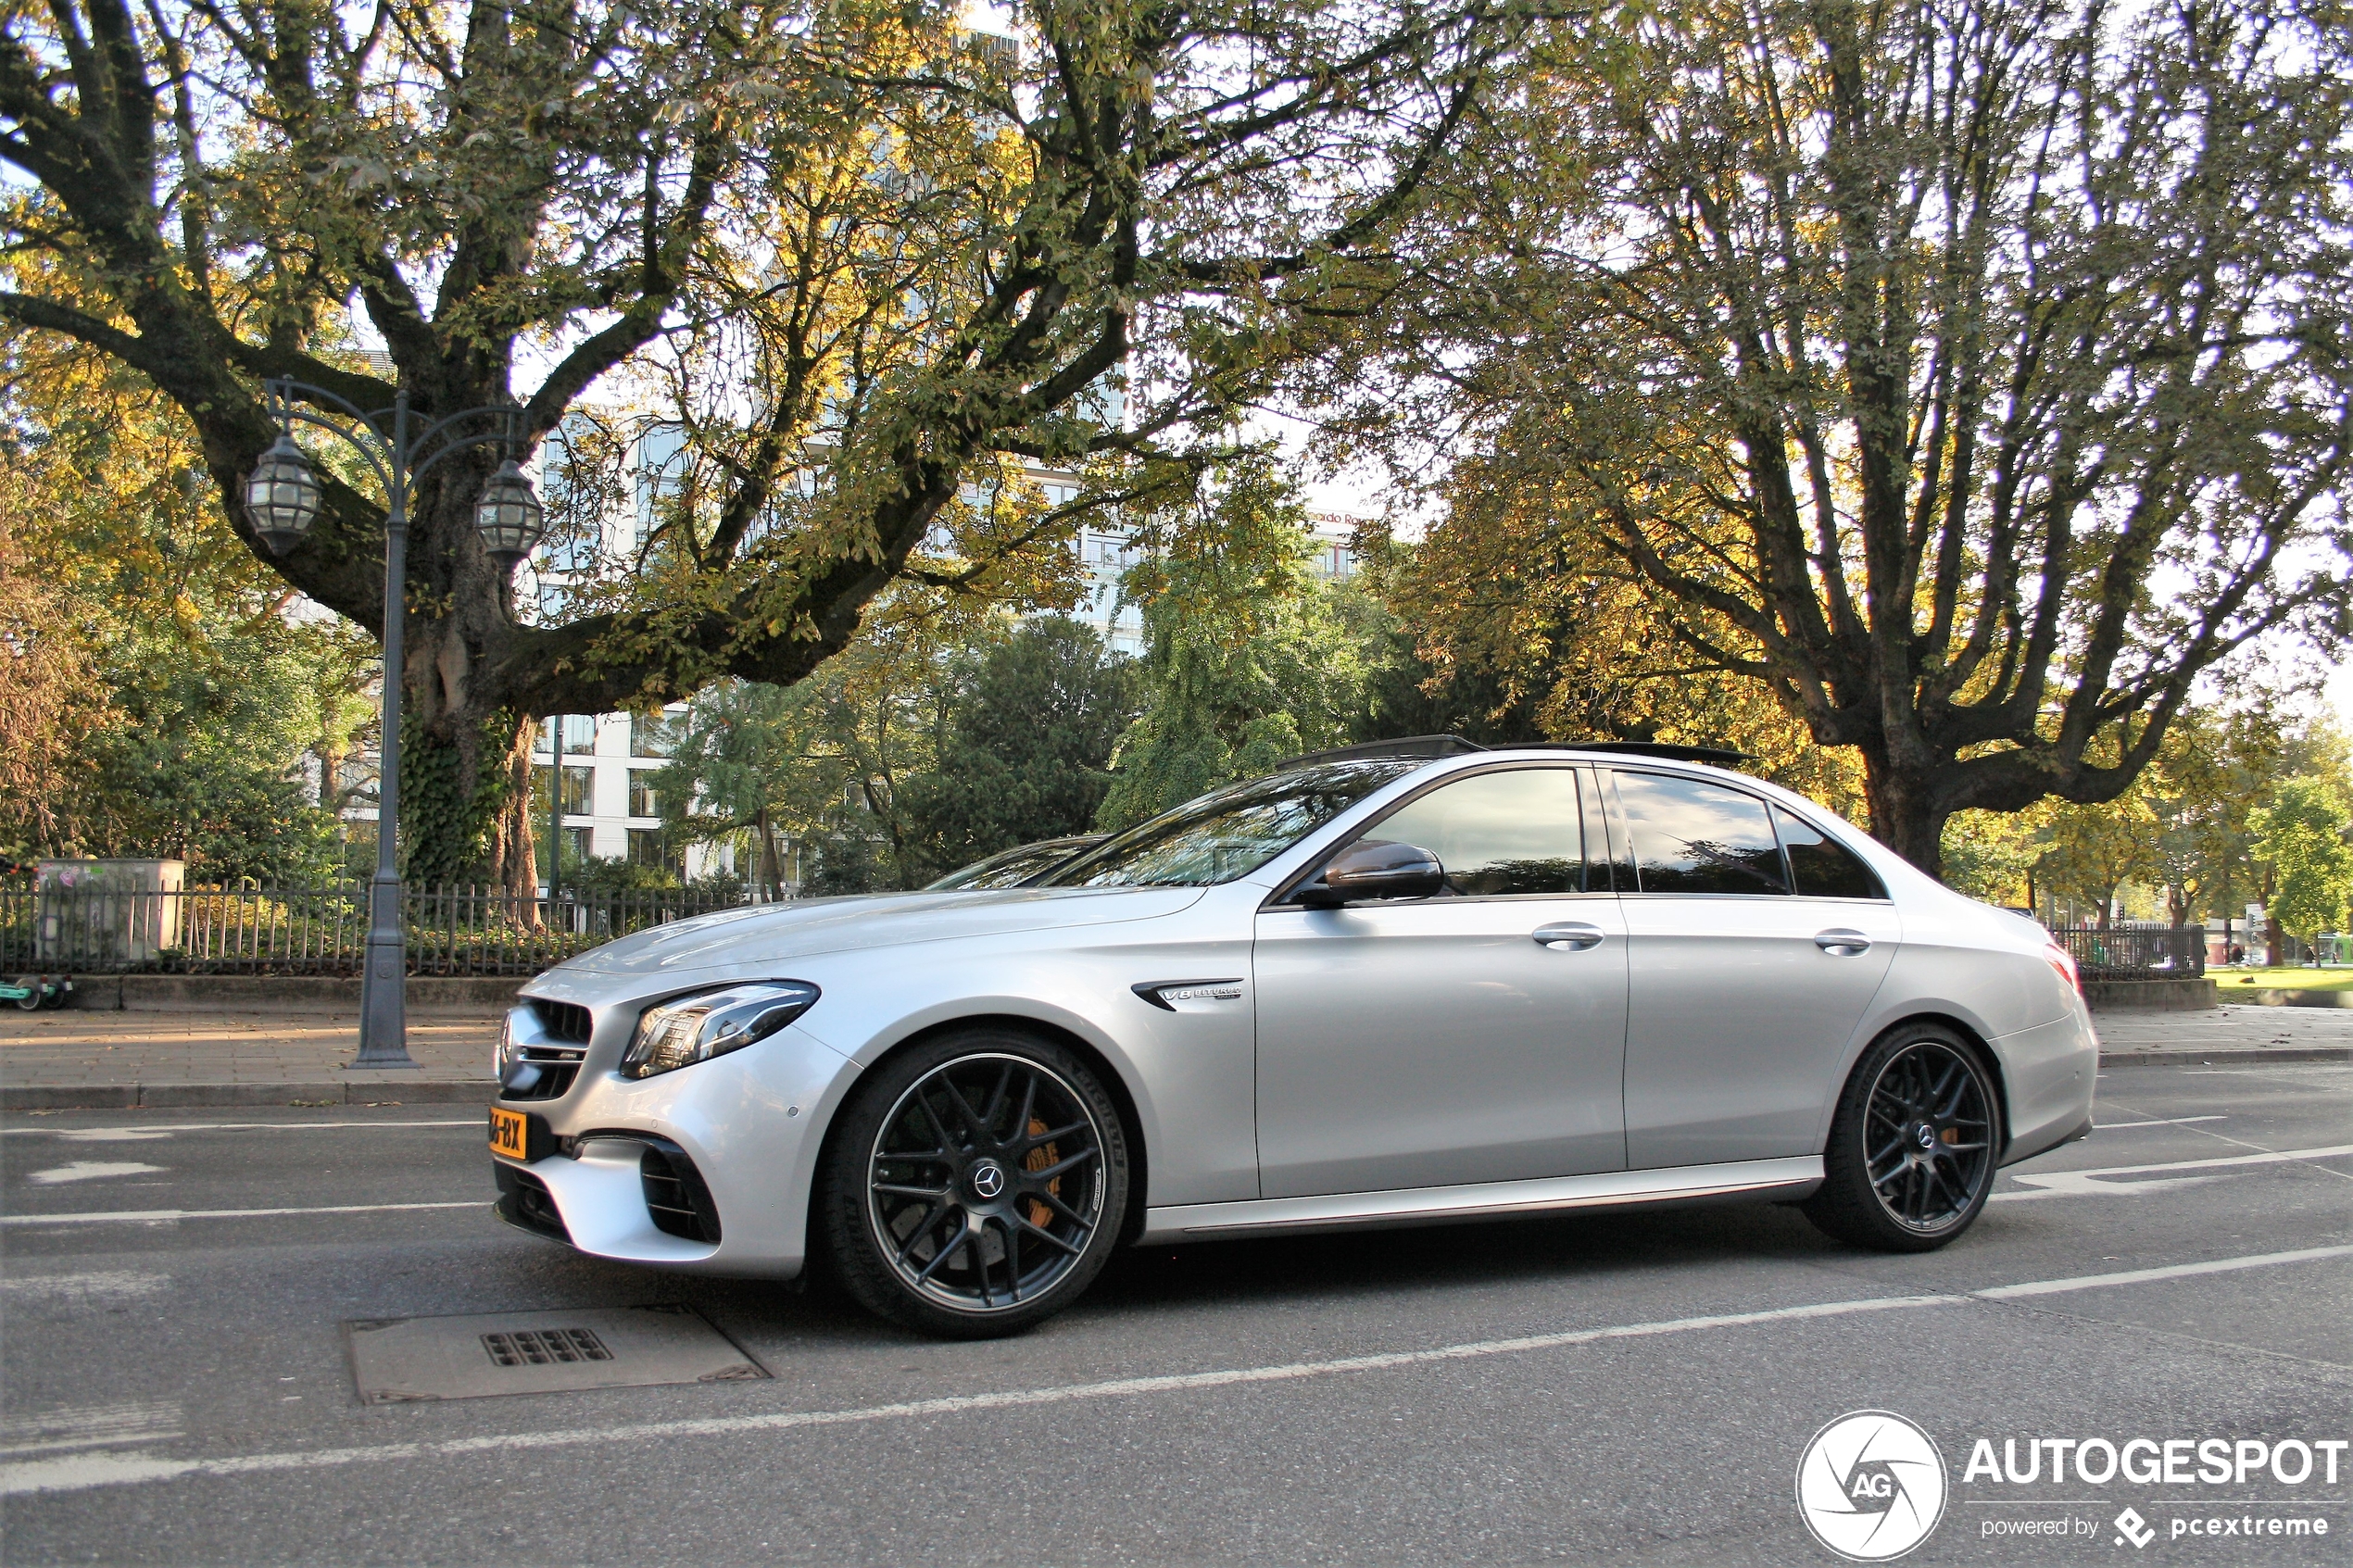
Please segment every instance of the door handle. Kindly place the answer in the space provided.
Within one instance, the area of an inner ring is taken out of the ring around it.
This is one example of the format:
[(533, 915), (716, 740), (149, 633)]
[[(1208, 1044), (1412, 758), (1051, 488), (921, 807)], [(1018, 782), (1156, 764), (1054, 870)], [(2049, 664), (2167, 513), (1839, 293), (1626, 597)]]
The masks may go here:
[(1604, 933), (1597, 927), (1579, 922), (1559, 922), (1540, 926), (1531, 935), (1533, 940), (1551, 950), (1558, 951), (1585, 950), (1599, 945), (1604, 939)]
[(1818, 933), (1813, 939), (1818, 947), (1833, 956), (1854, 956), (1868, 950), (1871, 945), (1870, 939), (1862, 933), (1851, 930), (1834, 929)]

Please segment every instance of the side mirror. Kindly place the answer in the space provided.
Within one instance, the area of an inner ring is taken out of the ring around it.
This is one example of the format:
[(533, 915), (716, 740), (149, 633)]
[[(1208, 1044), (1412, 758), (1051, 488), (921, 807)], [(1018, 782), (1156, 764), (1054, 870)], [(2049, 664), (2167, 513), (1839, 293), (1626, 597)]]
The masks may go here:
[(1413, 845), (1386, 841), (1367, 840), (1356, 843), (1327, 864), (1319, 882), (1300, 889), (1300, 902), (1310, 908), (1334, 909), (1362, 899), (1432, 897), (1443, 891), (1445, 872), (1437, 856)]

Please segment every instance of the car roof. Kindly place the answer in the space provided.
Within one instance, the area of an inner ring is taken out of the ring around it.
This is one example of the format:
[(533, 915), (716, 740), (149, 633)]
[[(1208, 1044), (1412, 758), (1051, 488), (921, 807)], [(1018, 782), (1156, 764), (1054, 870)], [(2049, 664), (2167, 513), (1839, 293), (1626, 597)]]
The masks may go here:
[(1751, 759), (1748, 755), (1730, 747), (1676, 743), (1616, 740), (1567, 742), (1518, 742), (1490, 746), (1450, 734), (1405, 737), (1364, 743), (1303, 754), (1278, 763), (1276, 772), (1338, 761), (1390, 759), (1431, 761), (1486, 753), (1508, 754), (1524, 752), (1589, 754), (1600, 757), (1630, 757), (1730, 767)]

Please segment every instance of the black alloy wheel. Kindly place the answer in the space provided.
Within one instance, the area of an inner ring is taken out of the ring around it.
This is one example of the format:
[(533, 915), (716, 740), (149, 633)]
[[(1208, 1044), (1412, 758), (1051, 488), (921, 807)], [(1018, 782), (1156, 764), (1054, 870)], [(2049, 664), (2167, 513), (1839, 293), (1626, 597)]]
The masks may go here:
[(1868, 1049), (1843, 1094), (1825, 1154), (1825, 1182), (1804, 1209), (1819, 1227), (1842, 1239), (1884, 1250), (1919, 1251), (1941, 1247), (1963, 1232), (1981, 1211), (1993, 1185), (1999, 1142), (1998, 1103), (1982, 1057), (1975, 1047), (1937, 1024), (1900, 1026)]
[(887, 1063), (861, 1090), (830, 1140), (819, 1200), (828, 1249), (838, 1280), (863, 1305), (894, 1321), (934, 1333), (970, 1337), (1016, 1333), (1064, 1306), (1085, 1289), (1106, 1261), (1125, 1217), (1127, 1156), (1116, 1110), (1087, 1065), (1059, 1046), (999, 1030), (976, 1030), (937, 1041)]

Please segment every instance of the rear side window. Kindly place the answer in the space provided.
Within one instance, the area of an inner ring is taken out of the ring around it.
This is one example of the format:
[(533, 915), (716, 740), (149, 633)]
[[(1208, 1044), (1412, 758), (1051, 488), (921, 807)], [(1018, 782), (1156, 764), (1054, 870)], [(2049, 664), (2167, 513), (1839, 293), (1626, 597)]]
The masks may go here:
[(1441, 785), (1398, 809), (1367, 832), (1365, 838), (1410, 844), (1434, 853), (1446, 872), (1448, 891), (1461, 896), (1490, 897), (1577, 893), (1582, 890), (1584, 854), (1576, 771), (1567, 768), (1531, 768), (1482, 772)]
[(1884, 899), (1887, 895), (1879, 878), (1858, 857), (1784, 809), (1775, 806), (1773, 812), (1797, 892), (1800, 896)]
[(1617, 794), (1629, 832), (1641, 892), (1707, 895), (1782, 895), (1788, 892), (1780, 849), (1765, 803), (1746, 794), (1700, 780), (1655, 774), (1622, 772), (1616, 775)]

